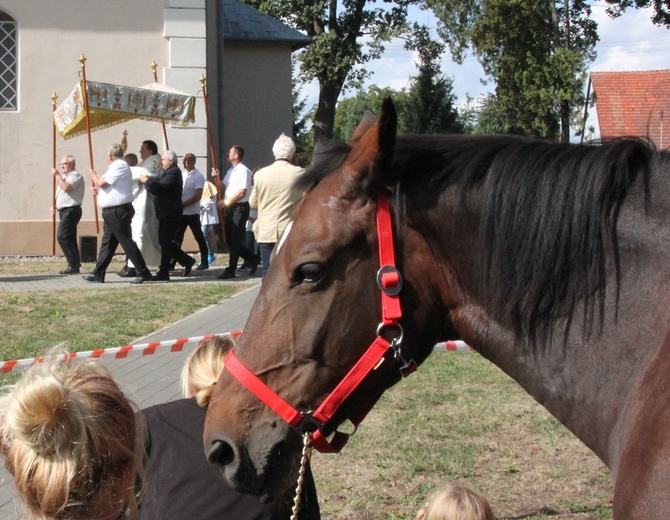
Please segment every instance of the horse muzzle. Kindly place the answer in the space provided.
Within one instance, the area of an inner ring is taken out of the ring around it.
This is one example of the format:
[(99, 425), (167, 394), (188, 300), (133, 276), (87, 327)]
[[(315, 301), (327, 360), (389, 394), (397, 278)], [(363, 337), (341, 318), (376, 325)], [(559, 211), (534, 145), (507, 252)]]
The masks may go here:
[(301, 439), (282, 424), (275, 422), (272, 429), (258, 433), (258, 442), (254, 442), (250, 439), (242, 446), (228, 439), (223, 435), (214, 435), (212, 440), (206, 444), (206, 455), (209, 462), (219, 470), (227, 484), (236, 491), (259, 496), (262, 502), (270, 502), (285, 492), (294, 484), (298, 473), (301, 447), (298, 442), (291, 442), (294, 436), (297, 441)]

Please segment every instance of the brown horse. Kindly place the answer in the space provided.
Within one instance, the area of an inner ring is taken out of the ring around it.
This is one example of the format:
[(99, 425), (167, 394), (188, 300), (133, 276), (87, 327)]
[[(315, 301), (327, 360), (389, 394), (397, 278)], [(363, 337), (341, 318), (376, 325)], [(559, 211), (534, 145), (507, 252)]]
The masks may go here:
[[(385, 102), (378, 122), (366, 117), (350, 142), (322, 149), (301, 182), (306, 194), (273, 255), (270, 268), (227, 371), (220, 378), (209, 409), (204, 440), (208, 456), (234, 488), (271, 498), (285, 490), (294, 480), (303, 431), (325, 440), (347, 419), (357, 424), (385, 390), (427, 357), (437, 341), (460, 338), (507, 373), (611, 467), (614, 481), (614, 516), (618, 519), (670, 518), (670, 175), (668, 154), (656, 152), (640, 141), (629, 139), (602, 145), (564, 145), (508, 136), (396, 136), (396, 115), (391, 101)], [(374, 225), (382, 209), (389, 192), (395, 264), (378, 275), (382, 228)], [(387, 306), (400, 302), (400, 314), (389, 318)], [(382, 343), (381, 353), (368, 356), (368, 345)]]

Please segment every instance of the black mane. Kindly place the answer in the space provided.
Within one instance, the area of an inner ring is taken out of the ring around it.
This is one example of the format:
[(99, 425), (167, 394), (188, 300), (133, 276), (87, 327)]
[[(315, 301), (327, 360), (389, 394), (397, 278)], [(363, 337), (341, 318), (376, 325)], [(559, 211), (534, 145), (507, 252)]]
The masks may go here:
[[(607, 269), (607, 253), (611, 252), (616, 273), (617, 293), (620, 273), (617, 224), (621, 206), (635, 183), (641, 177), (647, 205), (654, 149), (639, 139), (623, 139), (600, 145), (568, 145), (512, 136), (403, 136), (398, 138), (394, 163), (384, 182), (396, 186), (395, 212), (402, 222), (406, 211), (413, 212), (411, 194), (418, 191), (440, 193), (449, 187), (459, 189), (464, 205), (476, 186), (482, 214), (480, 238), (483, 242), (485, 278), (482, 282), (494, 312), (499, 318), (511, 320), (519, 336), (527, 336), (533, 345), (538, 336), (545, 336), (555, 319), (566, 318), (568, 328), (577, 304), (584, 301), (586, 331), (590, 330), (595, 317), (602, 325)], [(350, 147), (342, 144), (328, 146), (315, 160), (302, 181), (303, 187), (312, 186), (341, 165)]]

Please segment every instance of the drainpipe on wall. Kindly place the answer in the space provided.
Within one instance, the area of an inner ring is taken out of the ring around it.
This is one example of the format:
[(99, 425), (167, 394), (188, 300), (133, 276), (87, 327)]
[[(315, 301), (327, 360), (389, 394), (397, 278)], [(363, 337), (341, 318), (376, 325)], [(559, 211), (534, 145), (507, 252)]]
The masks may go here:
[[(223, 49), (222, 18), (223, 10), (221, 4), (223, 0), (205, 0), (206, 32), (206, 71), (208, 101), (214, 151), (219, 169), (222, 170), (225, 164), (225, 159), (222, 155), (221, 148), (223, 141), (223, 122), (222, 99), (223, 69)], [(207, 178), (211, 177), (209, 173), (212, 167), (212, 158), (208, 156)]]

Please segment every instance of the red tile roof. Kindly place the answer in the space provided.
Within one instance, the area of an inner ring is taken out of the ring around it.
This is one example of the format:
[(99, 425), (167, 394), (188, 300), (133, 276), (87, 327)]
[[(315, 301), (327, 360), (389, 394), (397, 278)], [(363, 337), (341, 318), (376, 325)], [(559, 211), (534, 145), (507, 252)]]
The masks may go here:
[(650, 139), (660, 148), (670, 148), (670, 70), (653, 70), (649, 71), (625, 72), (591, 72), (592, 87), (596, 97), (596, 106), (601, 136), (603, 139), (626, 136), (636, 136)]

